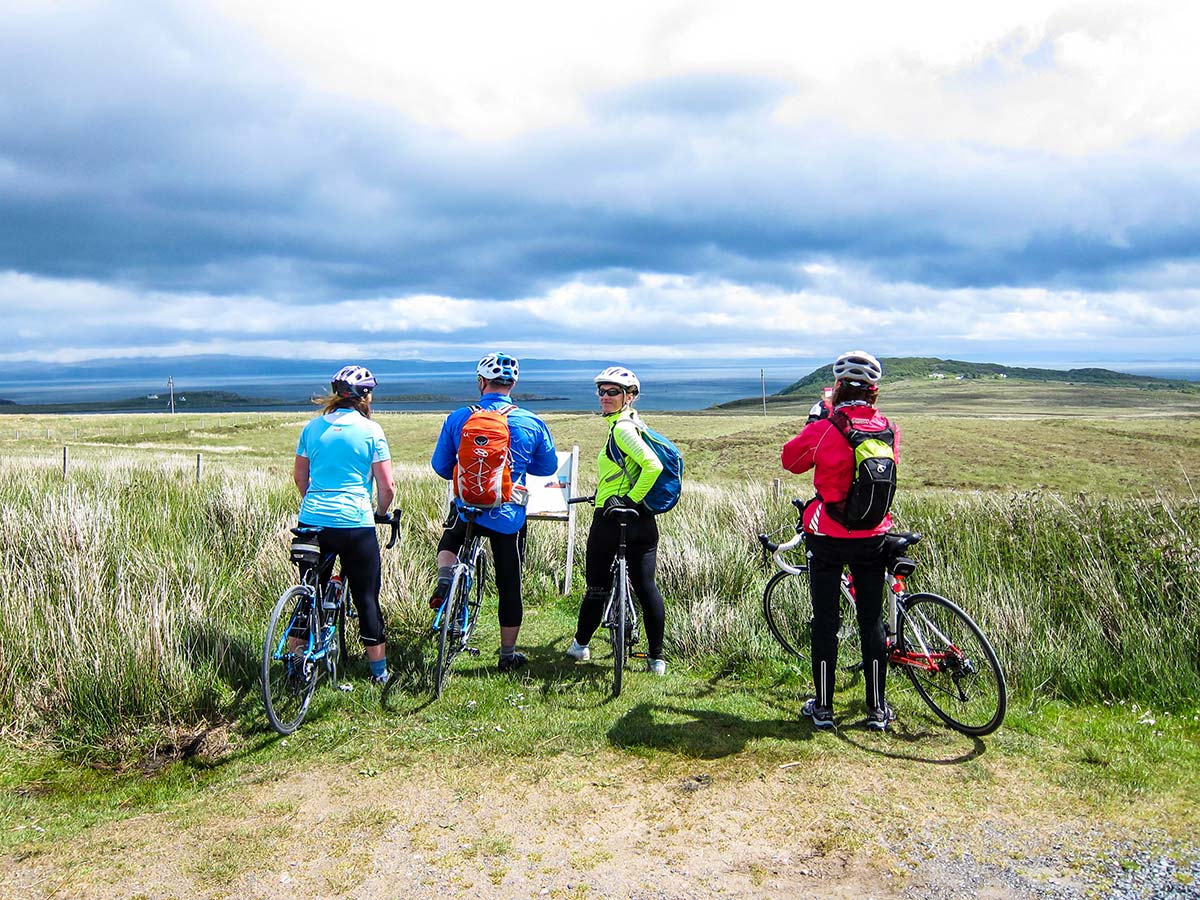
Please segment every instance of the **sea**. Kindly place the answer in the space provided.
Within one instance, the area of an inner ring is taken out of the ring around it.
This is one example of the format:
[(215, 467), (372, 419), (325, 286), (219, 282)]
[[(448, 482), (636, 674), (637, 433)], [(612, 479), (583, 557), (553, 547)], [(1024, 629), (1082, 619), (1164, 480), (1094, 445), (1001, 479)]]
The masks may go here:
[[(226, 358), (189, 358), (180, 360), (140, 360), (135, 364), (118, 362), (88, 366), (44, 367), (33, 384), (26, 368), (21, 372), (0, 367), (0, 398), (23, 406), (44, 403), (95, 403), (100, 412), (104, 403), (138, 397), (151, 399), (165, 411), (173, 390), (177, 412), (226, 411), (231, 407), (188, 401), (189, 392), (223, 391), (258, 400), (252, 405), (236, 406), (243, 411), (271, 411), (307, 408), (310, 396), (324, 392), (337, 363)], [(697, 411), (737, 399), (754, 399), (773, 394), (828, 362), (825, 358), (799, 358), (782, 360), (640, 362), (632, 365), (643, 385), (638, 408), (661, 411)], [(408, 411), (445, 411), (476, 400), (473, 362), (363, 360), (379, 378), (376, 409)], [(523, 359), (518, 389), (522, 405), (537, 411), (595, 410), (596, 400), (593, 378), (609, 362)], [(1050, 368), (1094, 367), (1172, 379), (1200, 381), (1200, 360), (1172, 364), (1092, 361), (1015, 363)]]
[[(334, 365), (320, 361), (307, 370), (295, 367), (286, 372), (191, 373), (170, 375), (170, 361), (156, 361), (153, 376), (125, 377), (114, 371), (83, 373), (71, 371), (40, 377), (37, 385), (0, 373), (0, 397), (23, 406), (41, 403), (100, 403), (138, 397), (153, 398), (168, 410), (173, 390), (176, 412), (224, 411), (229, 408), (189, 402), (188, 392), (221, 391), (264, 401), (236, 408), (243, 411), (273, 411), (308, 407), (309, 397), (327, 391)], [(687, 411), (704, 409), (728, 401), (775, 393), (825, 363), (822, 359), (776, 363), (643, 363), (632, 367), (643, 385), (638, 407), (644, 410)], [(378, 380), (375, 409), (398, 411), (446, 411), (477, 400), (473, 362), (450, 364), (441, 362), (366, 361)], [(536, 411), (594, 410), (597, 405), (593, 377), (609, 363), (554, 360), (523, 360), (517, 392), (521, 405)], [(435, 399), (390, 399), (424, 397)]]

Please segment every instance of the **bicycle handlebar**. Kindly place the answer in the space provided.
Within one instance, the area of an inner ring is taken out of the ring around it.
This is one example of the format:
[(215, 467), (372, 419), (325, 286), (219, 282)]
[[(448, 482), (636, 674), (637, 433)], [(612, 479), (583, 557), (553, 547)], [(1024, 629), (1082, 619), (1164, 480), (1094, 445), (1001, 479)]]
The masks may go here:
[(595, 498), (595, 494), (592, 495), (568, 498), (568, 504), (574, 504), (588, 502), (594, 502)]
[(377, 525), (386, 525), (390, 526), (390, 537), (384, 549), (391, 549), (395, 544), (398, 538), (399, 532), (399, 525), (402, 512), (401, 508), (394, 508), (390, 514), (381, 515), (377, 513), (374, 516), (374, 520)]
[(801, 544), (804, 540), (804, 535), (801, 531), (793, 537), (780, 545), (771, 541), (767, 534), (758, 534), (758, 540), (767, 551), (773, 554), (776, 565), (782, 570), (794, 575), (802, 575), (802, 569), (792, 565), (784, 560), (782, 554), (793, 549)]

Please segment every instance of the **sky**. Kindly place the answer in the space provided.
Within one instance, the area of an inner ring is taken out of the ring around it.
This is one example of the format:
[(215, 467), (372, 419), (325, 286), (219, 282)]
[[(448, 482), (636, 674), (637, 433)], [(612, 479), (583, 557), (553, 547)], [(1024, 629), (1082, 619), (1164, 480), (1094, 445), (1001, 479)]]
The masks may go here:
[(208, 354), (321, 358), (464, 359), (495, 349), (529, 357), (627, 360), (813, 358), (861, 347), (882, 356), (933, 356), (1022, 364), (1128, 359), (1163, 365), (1200, 360), (1200, 138), (1200, 3), (1180, 2), (810, 3), (797, 0), (428, 3), (244, 0), (8, 0), (0, 28), (0, 328), (0, 362), (53, 362)]

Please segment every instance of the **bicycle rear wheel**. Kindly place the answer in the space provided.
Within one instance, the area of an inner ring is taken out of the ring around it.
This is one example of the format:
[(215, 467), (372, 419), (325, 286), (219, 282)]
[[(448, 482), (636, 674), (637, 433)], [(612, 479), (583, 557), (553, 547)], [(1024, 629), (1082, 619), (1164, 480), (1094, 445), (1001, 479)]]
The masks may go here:
[(450, 667), (462, 644), (461, 626), (464, 611), (467, 607), (469, 587), (463, 571), (458, 571), (452, 583), (451, 589), (442, 607), (438, 641), (438, 652), (434, 673), (435, 696), (440, 698), (448, 680)]
[(905, 598), (898, 628), (897, 647), (892, 656), (893, 664), (903, 667), (921, 698), (947, 725), (967, 735), (980, 736), (992, 733), (1002, 722), (1006, 711), (1007, 697), (1005, 678), (996, 654), (980, 628), (967, 614), (946, 598), (931, 593), (918, 593)]
[(623, 674), (627, 652), (626, 640), (627, 630), (627, 610), (629, 602), (629, 592), (627, 572), (623, 559), (618, 566), (609, 602), (612, 613), (609, 624), (610, 635), (613, 648), (613, 697), (619, 697), (622, 689)]
[[(273, 729), (282, 735), (289, 735), (297, 729), (305, 717), (317, 683), (318, 670), (308, 657), (313, 635), (319, 634), (319, 621), (311, 590), (302, 586), (293, 586), (282, 595), (273, 608), (263, 646), (260, 677), (265, 712)], [(299, 646), (291, 647), (297, 638), (301, 639)]]

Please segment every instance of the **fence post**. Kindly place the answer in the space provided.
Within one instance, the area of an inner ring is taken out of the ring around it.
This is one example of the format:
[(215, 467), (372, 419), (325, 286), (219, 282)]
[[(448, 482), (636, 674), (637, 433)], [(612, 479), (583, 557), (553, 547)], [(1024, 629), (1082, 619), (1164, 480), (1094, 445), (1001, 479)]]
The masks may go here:
[(196, 464), (196, 483), (199, 484), (201, 480), (202, 470), (202, 453), (197, 453)]
[(774, 499), (778, 500), (780, 496), (781, 490), (781, 479), (776, 477), (773, 481), (773, 495)]
[(65, 444), (63, 448), (62, 461), (63, 477), (65, 480), (68, 476), (69, 460), (68, 448)]

